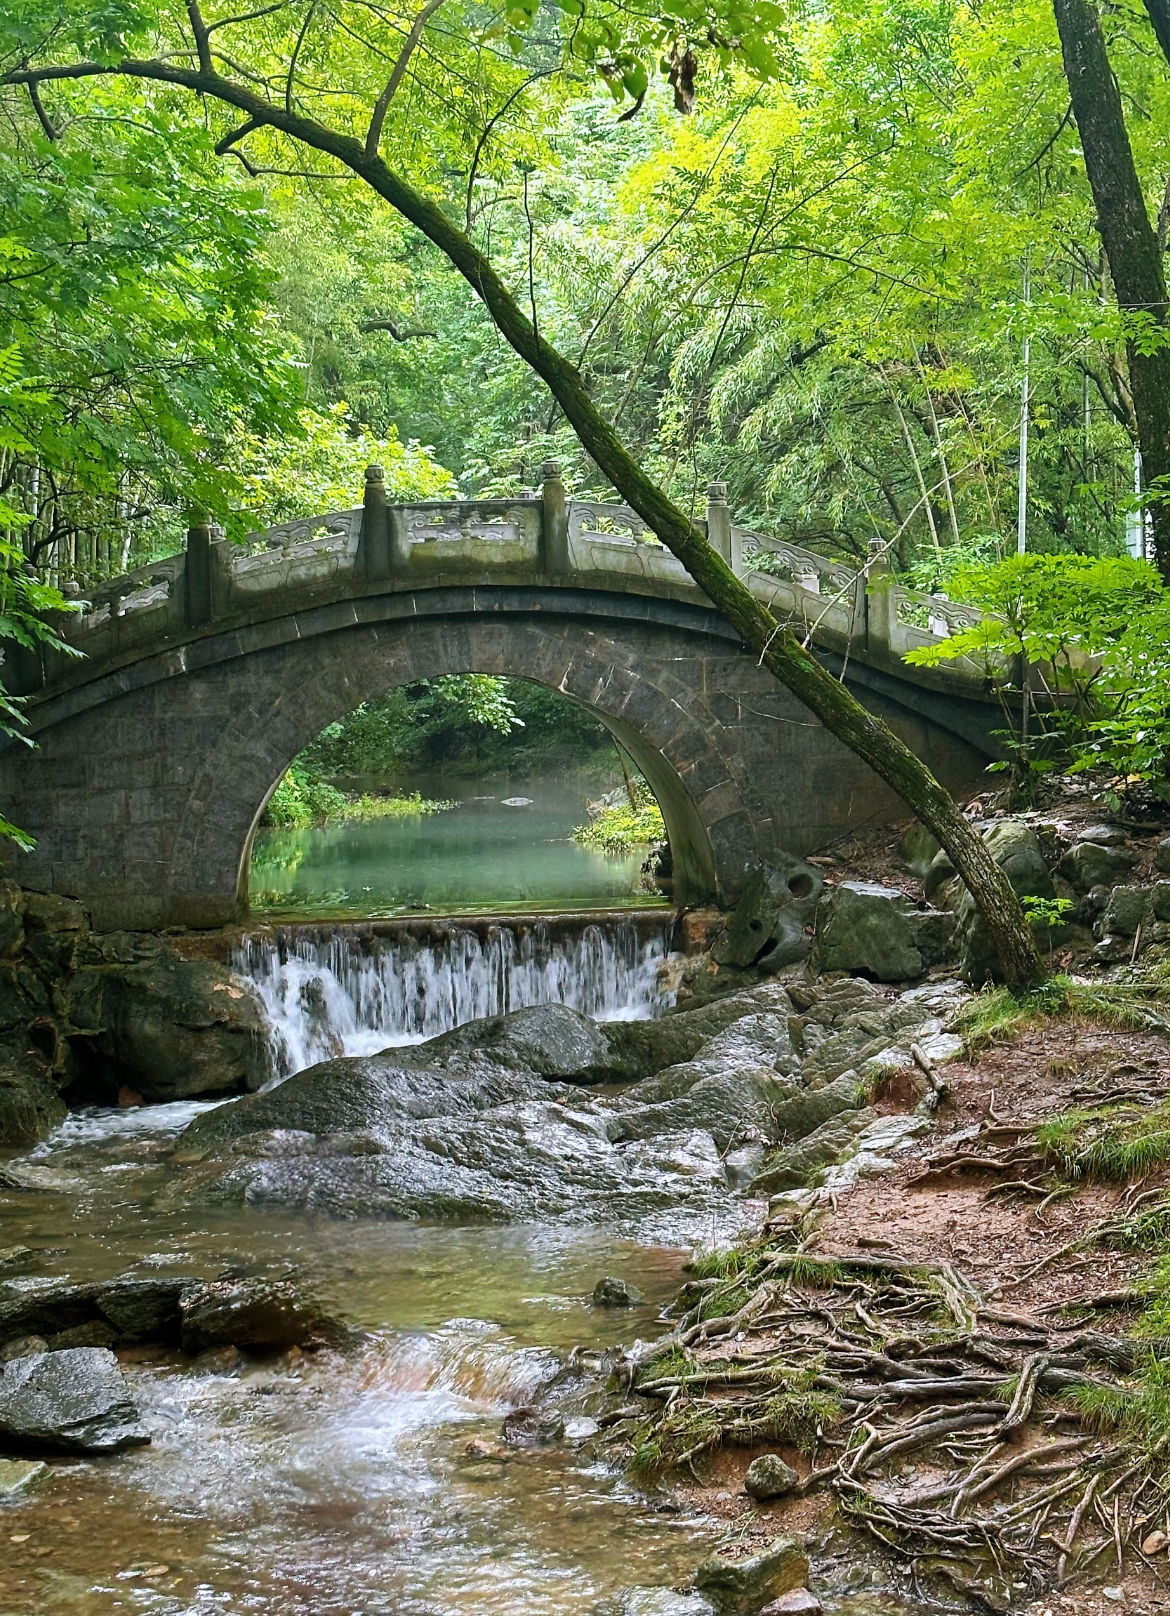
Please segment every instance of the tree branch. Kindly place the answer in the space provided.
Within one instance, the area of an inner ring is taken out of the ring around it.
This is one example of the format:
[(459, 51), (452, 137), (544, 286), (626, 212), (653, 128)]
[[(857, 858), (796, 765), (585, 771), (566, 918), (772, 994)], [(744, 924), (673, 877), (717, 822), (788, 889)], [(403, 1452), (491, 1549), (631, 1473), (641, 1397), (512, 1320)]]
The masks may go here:
[(396, 343), (400, 343), (419, 338), (437, 338), (437, 332), (422, 328), (401, 328), (389, 319), (375, 319), (361, 322), (358, 327), (359, 331), (366, 333), (381, 331), (387, 331)]
[(201, 70), (206, 73), (212, 72), (212, 63), (207, 28), (203, 20), (198, 0), (187, 0), (187, 10)]
[(426, 0), (426, 4), (415, 18), (385, 86), (374, 106), (365, 142), (365, 154), (372, 157), (377, 155), (384, 123), (389, 106), (400, 85), (411, 56), (419, 42), (431, 16), (444, 4), (444, 0)]
[(59, 137), (59, 133), (47, 114), (40, 97), (38, 88), (35, 82), (29, 82), (27, 87), (32, 107), (47, 138), (51, 141), (56, 141)]

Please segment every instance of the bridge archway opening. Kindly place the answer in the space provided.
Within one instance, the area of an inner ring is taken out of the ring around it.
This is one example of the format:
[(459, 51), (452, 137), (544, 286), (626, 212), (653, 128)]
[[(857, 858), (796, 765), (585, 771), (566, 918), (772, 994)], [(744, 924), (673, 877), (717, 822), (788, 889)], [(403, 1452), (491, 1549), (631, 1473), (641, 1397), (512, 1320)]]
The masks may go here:
[[(354, 875), (369, 913), (432, 907), (422, 890), (432, 884), (438, 907), (506, 907), (512, 895), (506, 871), (499, 895), (462, 890), (459, 869), (481, 849), (488, 858), (480, 879), (490, 881), (496, 834), (507, 844), (517, 828), (515, 907), (598, 907), (655, 894), (653, 882), (636, 878), (648, 848), (636, 844), (625, 857), (605, 857), (568, 841), (571, 828), (587, 820), (587, 802), (605, 791), (623, 803), (628, 786), (640, 798), (648, 787), (665, 823), (667, 849), (658, 864), (666, 876), (658, 894), (688, 904), (715, 896), (717, 881), (711, 838), (679, 773), (638, 726), (546, 680), (482, 673), (476, 668), (388, 687), (328, 722), (268, 785), (251, 824), (239, 871), (240, 909), (330, 907), (329, 881), (319, 879), (330, 864), (338, 876)], [(441, 813), (387, 812), (392, 803), (413, 797), (455, 804)], [(334, 881), (338, 909), (353, 913), (355, 892)], [(494, 827), (489, 804), (529, 808), (528, 816), (495, 812)], [(363, 858), (380, 862), (378, 877), (362, 881)], [(289, 859), (323, 862), (323, 869), (296, 870)], [(281, 834), (326, 829), (326, 837)], [(342, 869), (347, 855), (362, 867)]]

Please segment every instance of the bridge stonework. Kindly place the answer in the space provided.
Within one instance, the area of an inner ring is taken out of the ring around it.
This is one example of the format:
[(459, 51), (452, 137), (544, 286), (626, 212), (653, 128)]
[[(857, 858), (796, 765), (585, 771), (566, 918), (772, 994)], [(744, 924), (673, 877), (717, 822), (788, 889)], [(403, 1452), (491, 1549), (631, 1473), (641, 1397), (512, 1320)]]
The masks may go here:
[[(807, 854), (844, 832), (905, 813), (895, 796), (763, 670), (668, 554), (647, 543), (637, 518), (619, 506), (559, 506), (552, 477), (542, 500), (386, 508), (374, 480), (364, 509), (271, 530), (266, 553), (239, 556), (197, 532), (186, 554), (116, 582), (69, 631), (86, 659), (48, 658), (21, 668), (36, 751), (10, 743), (0, 754), (0, 806), (38, 841), (33, 852), (9, 854), (10, 872), (25, 885), (82, 899), (98, 929), (224, 925), (246, 911), (249, 847), (262, 810), (288, 764), (323, 727), (398, 684), (464, 671), (525, 677), (561, 692), (603, 721), (643, 770), (663, 808), (674, 856), (677, 901), (732, 901), (751, 869), (782, 851)], [(973, 784), (995, 751), (996, 711), (971, 669), (928, 675), (906, 669), (892, 640), (930, 634), (895, 621), (899, 594), (785, 545), (730, 529), (715, 494), (709, 536), (738, 563), (744, 545), (791, 558), (793, 576), (745, 570), (749, 582), (781, 616), (809, 623), (818, 653), (956, 790)]]

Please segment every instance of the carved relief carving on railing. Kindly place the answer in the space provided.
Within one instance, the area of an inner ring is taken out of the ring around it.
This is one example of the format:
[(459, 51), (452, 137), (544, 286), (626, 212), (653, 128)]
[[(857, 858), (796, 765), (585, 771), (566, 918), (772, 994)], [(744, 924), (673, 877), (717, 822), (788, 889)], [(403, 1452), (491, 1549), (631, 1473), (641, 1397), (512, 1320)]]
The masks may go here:
[(269, 550), (285, 550), (308, 543), (335, 546), (339, 540), (356, 546), (363, 514), (361, 506), (353, 509), (329, 512), (318, 516), (287, 521), (247, 535), (245, 542), (250, 548), (262, 544)]
[(474, 540), (501, 543), (523, 542), (527, 528), (538, 509), (536, 500), (518, 501), (491, 501), (432, 503), (403, 507), (405, 524), (409, 543), (425, 545), (464, 542)]
[(132, 613), (150, 611), (166, 606), (184, 563), (184, 555), (179, 553), (104, 583), (93, 589), (82, 603), (82, 612), (70, 615), (63, 628), (64, 636), (69, 639)]
[(979, 608), (951, 601), (943, 595), (923, 593), (895, 585), (893, 594), (898, 622), (912, 628), (926, 629), (928, 633), (937, 638), (947, 638), (959, 631), (978, 625), (986, 615)]
[(780, 576), (811, 594), (826, 595), (844, 594), (854, 588), (857, 572), (790, 543), (735, 526), (732, 531), (744, 550), (753, 549), (777, 557), (778, 569), (767, 568), (767, 576)]
[(597, 539), (623, 545), (648, 544), (657, 545), (659, 541), (651, 533), (646, 523), (631, 508), (624, 504), (586, 501), (571, 501), (568, 510), (570, 538)]

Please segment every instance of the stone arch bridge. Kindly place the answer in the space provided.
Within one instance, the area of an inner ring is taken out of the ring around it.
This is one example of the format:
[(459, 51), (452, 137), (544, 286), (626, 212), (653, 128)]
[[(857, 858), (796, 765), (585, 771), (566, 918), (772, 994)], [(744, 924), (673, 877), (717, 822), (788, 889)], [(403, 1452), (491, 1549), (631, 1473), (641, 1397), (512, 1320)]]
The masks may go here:
[[(103, 585), (60, 632), (84, 656), (18, 651), (4, 670), (8, 687), (23, 695), (35, 751), (10, 741), (0, 753), (0, 807), (37, 840), (33, 853), (9, 855), (9, 872), (26, 886), (81, 898), (99, 929), (224, 925), (246, 911), (250, 839), (273, 788), (294, 756), (326, 725), (394, 685), (456, 672), (525, 676), (563, 693), (599, 718), (635, 760), (659, 797), (671, 839), (678, 901), (731, 901), (750, 870), (781, 851), (804, 855), (844, 833), (906, 812), (889, 790), (765, 672), (677, 562), (626, 506), (567, 500), (556, 467), (547, 466), (542, 492), (526, 498), (389, 506), (379, 468), (370, 468), (362, 507), (278, 526), (241, 548), (196, 525), (182, 553)], [(722, 485), (711, 488), (707, 536), (776, 615), (807, 630), (818, 655), (955, 790), (971, 785), (997, 750), (993, 732), (1002, 721), (979, 670), (958, 661), (936, 670), (909, 669), (901, 654), (971, 619), (950, 603), (893, 588), (879, 560), (859, 573), (731, 523)]]

